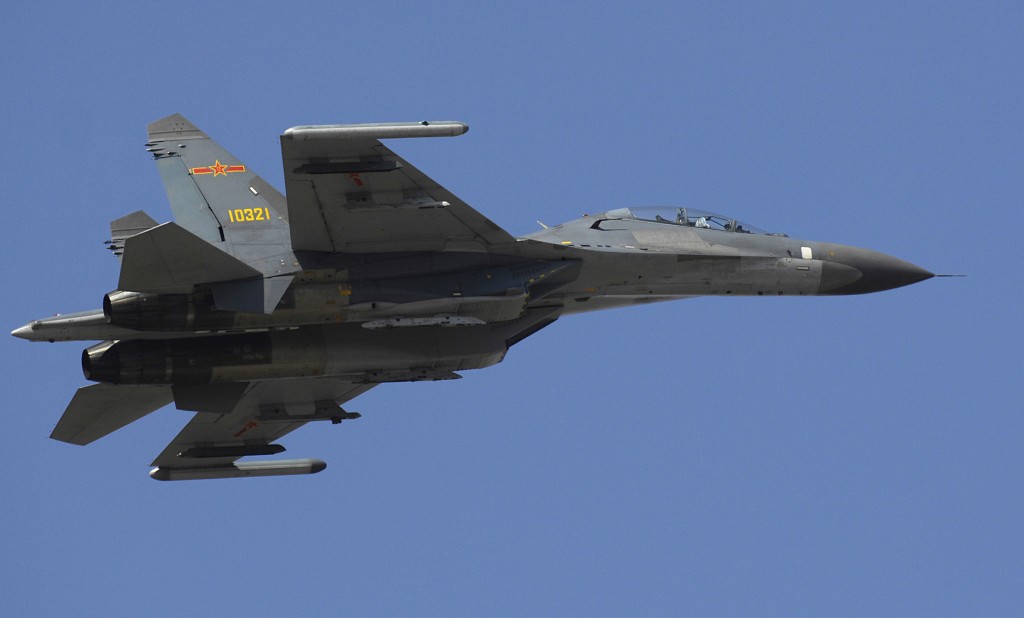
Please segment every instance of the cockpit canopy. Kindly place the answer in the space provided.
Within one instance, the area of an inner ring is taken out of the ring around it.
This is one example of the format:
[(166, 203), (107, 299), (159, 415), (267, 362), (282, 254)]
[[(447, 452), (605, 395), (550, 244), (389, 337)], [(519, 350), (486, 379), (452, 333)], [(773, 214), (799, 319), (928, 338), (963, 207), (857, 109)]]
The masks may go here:
[(681, 207), (642, 207), (640, 208), (620, 208), (606, 212), (603, 216), (614, 219), (630, 219), (729, 232), (779, 236), (786, 234), (770, 233), (726, 216), (698, 209)]

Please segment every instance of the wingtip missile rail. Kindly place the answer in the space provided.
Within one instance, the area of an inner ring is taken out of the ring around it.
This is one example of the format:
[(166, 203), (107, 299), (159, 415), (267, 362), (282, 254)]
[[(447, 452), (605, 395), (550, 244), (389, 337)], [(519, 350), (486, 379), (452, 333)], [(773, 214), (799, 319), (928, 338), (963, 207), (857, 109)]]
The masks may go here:
[(185, 468), (157, 467), (152, 469), (149, 474), (152, 479), (163, 481), (253, 477), (310, 474), (318, 473), (326, 469), (326, 463), (318, 459), (298, 459), (275, 461), (270, 460), (256, 461), (237, 461), (229, 465), (213, 467), (193, 467)]
[(282, 137), (294, 141), (321, 140), (357, 140), (423, 137), (450, 137), (462, 135), (470, 129), (466, 123), (452, 121), (423, 121), (410, 123), (356, 124), (332, 125), (309, 125), (292, 127), (283, 132)]

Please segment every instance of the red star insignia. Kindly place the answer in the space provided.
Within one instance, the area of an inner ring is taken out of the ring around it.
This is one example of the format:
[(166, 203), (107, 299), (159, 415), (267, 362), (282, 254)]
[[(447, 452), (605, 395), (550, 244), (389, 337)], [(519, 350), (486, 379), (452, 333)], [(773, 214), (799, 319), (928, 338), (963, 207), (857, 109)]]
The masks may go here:
[(240, 437), (250, 429), (258, 427), (259, 423), (254, 420), (250, 420), (249, 422), (242, 427), (240, 431), (233, 435), (237, 438)]
[(217, 160), (213, 166), (210, 166), (213, 171), (213, 176), (220, 175), (226, 175), (225, 171), (226, 167)]

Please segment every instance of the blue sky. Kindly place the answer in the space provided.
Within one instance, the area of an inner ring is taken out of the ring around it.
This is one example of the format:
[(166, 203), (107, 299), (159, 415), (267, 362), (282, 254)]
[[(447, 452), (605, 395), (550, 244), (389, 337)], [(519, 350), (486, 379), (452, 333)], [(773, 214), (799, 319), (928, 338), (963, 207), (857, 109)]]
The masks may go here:
[(969, 274), (861, 297), (701, 299), (568, 317), (514, 348), (504, 363), (454, 382), (382, 386), (348, 405), (365, 416), (341, 426), (310, 425), (284, 440), (291, 454), (326, 459), (328, 471), (309, 477), (175, 483), (150, 481), (147, 466), (189, 416), (170, 407), (85, 448), (46, 438), (82, 379), (78, 344), (36, 344), (1, 338), (5, 446), (0, 451), (0, 613), (7, 615), (818, 615), (1009, 615), (1024, 606), (1020, 317), (1024, 63), (1020, 3), (504, 3), (310, 3), (261, 9), (244, 3), (15, 4), (5, 8), (0, 62), (7, 287), (0, 308), (9, 330), (37, 317), (95, 307), (116, 284), (118, 264), (103, 247), (109, 221), (142, 207), (161, 222), (171, 216), (155, 169), (143, 148), (146, 122), (180, 111), (280, 188), (279, 133), (298, 124), (455, 119), (473, 127), (458, 139), (393, 141), (389, 145), (513, 234), (622, 206), (677, 204), (724, 212), (763, 228), (884, 251), (938, 272)]

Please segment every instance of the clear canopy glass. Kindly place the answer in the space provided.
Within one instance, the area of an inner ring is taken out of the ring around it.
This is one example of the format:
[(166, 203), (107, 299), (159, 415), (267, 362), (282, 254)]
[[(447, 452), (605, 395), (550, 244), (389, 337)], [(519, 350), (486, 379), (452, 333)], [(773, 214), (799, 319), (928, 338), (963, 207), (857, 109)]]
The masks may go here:
[(729, 232), (781, 236), (785, 234), (773, 234), (727, 216), (693, 208), (679, 207), (642, 207), (640, 208), (622, 208), (609, 211), (605, 213), (604, 217), (619, 219), (631, 219)]

